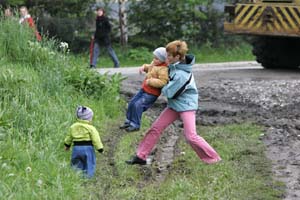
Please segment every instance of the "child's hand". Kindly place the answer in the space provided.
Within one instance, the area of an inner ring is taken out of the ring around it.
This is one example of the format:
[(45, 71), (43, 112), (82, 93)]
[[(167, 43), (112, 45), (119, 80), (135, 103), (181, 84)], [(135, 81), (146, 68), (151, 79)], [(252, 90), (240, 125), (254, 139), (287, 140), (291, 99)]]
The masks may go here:
[(99, 149), (98, 151), (99, 153), (103, 153), (105, 151), (103, 149)]
[(141, 75), (144, 71), (144, 64), (143, 66), (139, 68), (139, 72)]
[(145, 85), (149, 85), (149, 79), (147, 79), (145, 83), (147, 84)]

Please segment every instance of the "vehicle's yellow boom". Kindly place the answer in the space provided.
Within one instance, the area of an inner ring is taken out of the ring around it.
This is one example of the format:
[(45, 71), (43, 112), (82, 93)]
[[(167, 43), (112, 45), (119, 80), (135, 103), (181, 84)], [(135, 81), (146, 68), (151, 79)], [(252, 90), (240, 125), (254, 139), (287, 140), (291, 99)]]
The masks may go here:
[(289, 1), (285, 0), (278, 1), (272, 1), (252, 1), (252, 3), (238, 3), (234, 5), (227, 5), (225, 8), (225, 12), (228, 13), (227, 19), (224, 24), (224, 28), (225, 32), (240, 34), (255, 35), (283, 36), (294, 37), (300, 37), (300, 1)]

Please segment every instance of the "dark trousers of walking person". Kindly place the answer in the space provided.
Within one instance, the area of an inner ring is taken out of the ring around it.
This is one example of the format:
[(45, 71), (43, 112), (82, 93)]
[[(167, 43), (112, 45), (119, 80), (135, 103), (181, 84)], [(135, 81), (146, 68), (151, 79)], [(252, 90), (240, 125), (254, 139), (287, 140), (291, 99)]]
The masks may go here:
[(114, 50), (113, 49), (110, 44), (103, 45), (99, 45), (98, 42), (95, 41), (94, 44), (93, 54), (90, 65), (94, 67), (96, 67), (98, 56), (99, 58), (101, 47), (106, 49), (114, 64), (114, 67), (117, 68), (119, 67), (119, 61), (116, 55)]

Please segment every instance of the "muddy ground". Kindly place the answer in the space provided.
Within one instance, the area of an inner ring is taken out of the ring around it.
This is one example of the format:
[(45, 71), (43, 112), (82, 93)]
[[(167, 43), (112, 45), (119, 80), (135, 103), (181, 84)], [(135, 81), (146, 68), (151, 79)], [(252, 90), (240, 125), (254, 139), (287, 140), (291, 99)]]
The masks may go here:
[[(259, 67), (236, 68), (226, 65), (226, 67), (214, 70), (203, 70), (200, 68), (194, 71), (195, 78), (199, 91), (199, 109), (197, 113), (197, 125), (214, 125), (247, 122), (253, 122), (265, 127), (265, 134), (261, 137), (266, 146), (266, 156), (272, 160), (274, 177), (277, 179), (286, 183), (286, 194), (284, 199), (293, 200), (300, 199), (300, 71), (276, 70), (266, 70)], [(159, 181), (163, 180), (166, 175), (176, 153), (176, 143), (179, 137), (178, 127), (181, 128), (181, 122), (176, 122), (161, 139), (151, 158), (155, 164), (144, 168), (145, 175), (150, 175), (154, 180)], [(129, 77), (123, 82), (122, 93), (128, 99), (132, 97), (140, 87), (143, 76), (136, 74), (125, 75)], [(160, 97), (156, 104), (145, 114), (154, 120), (159, 114), (166, 104), (166, 100)], [(177, 132), (173, 131), (176, 126)]]

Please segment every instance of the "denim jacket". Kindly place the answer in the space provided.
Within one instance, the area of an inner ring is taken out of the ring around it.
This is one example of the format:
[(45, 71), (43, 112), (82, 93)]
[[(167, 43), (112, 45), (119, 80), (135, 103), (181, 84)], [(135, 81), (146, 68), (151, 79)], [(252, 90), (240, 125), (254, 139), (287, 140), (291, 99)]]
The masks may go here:
[(169, 80), (168, 84), (163, 87), (162, 91), (163, 95), (167, 97), (168, 101), (168, 107), (178, 112), (188, 111), (193, 110), (198, 110), (198, 91), (194, 79), (192, 72), (192, 66), (195, 61), (195, 57), (192, 55), (186, 55), (185, 62), (174, 64), (169, 64)]

